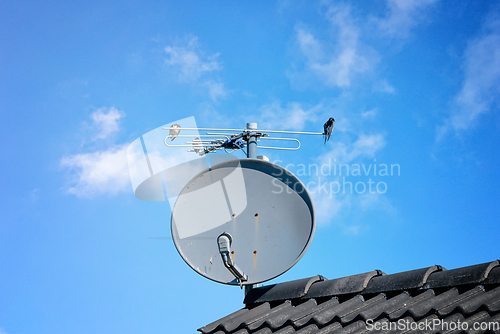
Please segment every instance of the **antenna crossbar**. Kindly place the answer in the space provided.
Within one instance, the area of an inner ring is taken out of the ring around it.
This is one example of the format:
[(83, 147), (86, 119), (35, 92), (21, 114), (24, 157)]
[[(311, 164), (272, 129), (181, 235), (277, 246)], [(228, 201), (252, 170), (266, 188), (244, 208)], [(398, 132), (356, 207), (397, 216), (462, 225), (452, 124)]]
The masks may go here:
[[(185, 127), (175, 124), (170, 127), (161, 127), (165, 130), (170, 130), (170, 134), (165, 138), (164, 142), (167, 147), (189, 147), (193, 149), (188, 152), (195, 152), (202, 155), (224, 149), (228, 153), (233, 150), (242, 149), (247, 146), (246, 157), (256, 158), (256, 148), (264, 149), (285, 150), (293, 151), (297, 150), (301, 147), (301, 143), (298, 139), (292, 138), (270, 137), (270, 134), (320, 135), (325, 136), (325, 142), (328, 140), (333, 128), (333, 117), (324, 126), (326, 132), (289, 131), (287, 130), (263, 130), (257, 129), (257, 123), (247, 123), (247, 128), (243, 129), (207, 128), (193, 128)], [(287, 142), (293, 141), (297, 143), (297, 147), (265, 146), (261, 146), (257, 144), (261, 139), (272, 140), (279, 140)], [(173, 144), (166, 141), (169, 137), (171, 142), (177, 138), (195, 138), (194, 140), (188, 141), (181, 144)], [(181, 131), (206, 131), (206, 134), (180, 134)], [(201, 139), (204, 138), (213, 138), (213, 140), (209, 139)]]

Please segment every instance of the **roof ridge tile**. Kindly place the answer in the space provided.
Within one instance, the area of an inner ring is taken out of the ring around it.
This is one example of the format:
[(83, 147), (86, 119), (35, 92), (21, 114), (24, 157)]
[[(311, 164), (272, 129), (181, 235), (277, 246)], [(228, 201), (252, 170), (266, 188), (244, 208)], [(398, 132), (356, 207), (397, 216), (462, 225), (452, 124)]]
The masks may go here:
[(375, 270), (370, 272), (344, 277), (316, 283), (312, 285), (308, 292), (303, 298), (315, 298), (327, 296), (359, 293), (364, 290), (372, 278), (386, 275), (385, 273), (379, 270)]
[(500, 265), (491, 269), (488, 273), (488, 277), (482, 282), (480, 282), (484, 285), (491, 284), (499, 284), (500, 282)]
[(430, 275), (435, 272), (443, 271), (443, 267), (436, 265), (435, 266), (419, 269), (377, 277), (372, 278), (367, 286), (363, 291), (362, 294), (367, 294), (376, 293), (384, 291), (399, 291), (413, 289), (422, 287), (426, 282)]
[(327, 280), (326, 278), (320, 275), (319, 275), (308, 278), (302, 279), (281, 283), (268, 286), (251, 289), (245, 297), (244, 303), (248, 305), (249, 304), (273, 301), (282, 300), (287, 300), (304, 297), (312, 285), (317, 282), (321, 282)]
[(476, 284), (481, 283), (487, 279), (492, 269), (499, 266), (500, 262), (498, 260), (490, 262), (476, 265), (474, 265), (451, 270), (432, 273), (428, 278), (425, 284), (422, 288), (426, 289), (470, 284)]

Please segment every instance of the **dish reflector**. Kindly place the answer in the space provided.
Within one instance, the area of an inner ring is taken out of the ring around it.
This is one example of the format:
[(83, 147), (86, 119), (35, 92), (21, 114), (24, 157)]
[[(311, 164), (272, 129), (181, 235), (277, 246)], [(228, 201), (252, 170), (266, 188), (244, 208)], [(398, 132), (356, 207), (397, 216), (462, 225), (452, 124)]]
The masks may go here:
[(225, 233), (231, 237), (231, 261), (246, 275), (247, 280), (241, 283), (246, 285), (260, 283), (276, 277), (287, 271), (302, 257), (312, 241), (316, 226), (314, 204), (306, 188), (298, 178), (283, 168), (270, 162), (254, 159), (243, 159), (222, 162), (204, 170), (189, 181), (180, 193), (172, 211), (171, 226), (174, 243), (179, 253), (188, 265), (202, 276), (221, 283), (235, 285), (240, 283), (224, 264), (218, 244), (218, 237)]

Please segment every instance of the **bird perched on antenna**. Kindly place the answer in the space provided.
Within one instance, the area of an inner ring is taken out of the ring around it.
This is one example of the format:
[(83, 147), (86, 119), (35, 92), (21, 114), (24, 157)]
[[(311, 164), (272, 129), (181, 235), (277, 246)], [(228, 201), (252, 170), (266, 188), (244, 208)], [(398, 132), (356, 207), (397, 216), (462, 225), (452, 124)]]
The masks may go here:
[(177, 136), (180, 132), (180, 128), (182, 127), (178, 124), (173, 124), (170, 128), (169, 133), (170, 138), (171, 136), (171, 141), (173, 141)]
[(331, 117), (330, 117), (326, 123), (324, 125), (324, 131), (323, 135), (325, 136), (325, 143), (329, 140), (334, 126), (335, 119)]

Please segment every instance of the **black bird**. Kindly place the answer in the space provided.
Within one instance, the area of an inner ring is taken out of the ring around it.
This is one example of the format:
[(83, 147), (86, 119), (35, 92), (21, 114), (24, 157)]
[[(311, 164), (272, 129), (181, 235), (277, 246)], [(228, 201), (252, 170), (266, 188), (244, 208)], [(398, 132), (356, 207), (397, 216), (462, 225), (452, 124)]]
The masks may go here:
[(330, 138), (331, 134), (334, 127), (333, 123), (335, 122), (335, 119), (331, 117), (330, 117), (328, 121), (324, 124), (324, 131), (323, 135), (325, 136), (325, 144)]

